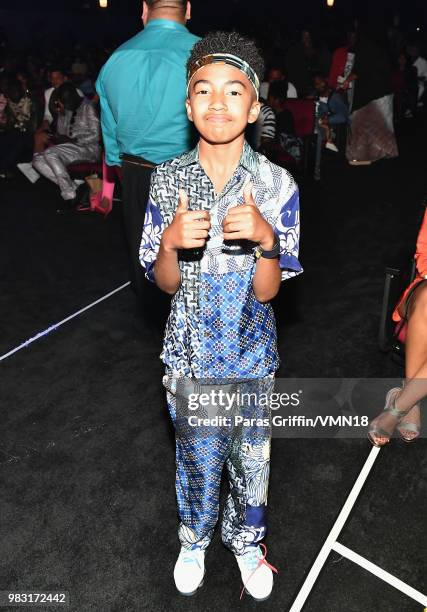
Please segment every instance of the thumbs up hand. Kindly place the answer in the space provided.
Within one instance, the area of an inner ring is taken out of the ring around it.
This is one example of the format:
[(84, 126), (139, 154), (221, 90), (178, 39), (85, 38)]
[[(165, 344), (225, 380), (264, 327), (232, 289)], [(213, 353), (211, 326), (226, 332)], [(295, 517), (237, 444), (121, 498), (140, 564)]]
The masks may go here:
[(189, 206), (189, 202), (187, 193), (183, 189), (179, 189), (179, 193), (178, 204), (177, 208), (176, 213), (186, 212), (188, 210)]
[(261, 214), (256, 204), (252, 193), (253, 185), (250, 181), (243, 190), (244, 204), (230, 208), (223, 222), (224, 240), (237, 240), (244, 239), (259, 243), (265, 250), (272, 250), (274, 243), (274, 234), (273, 229)]
[(253, 198), (252, 192), (253, 190), (253, 184), (250, 182), (245, 185), (243, 192), (244, 199), (245, 205), (251, 206), (255, 206), (256, 208), (256, 204)]
[(180, 189), (178, 203), (173, 221), (163, 232), (162, 241), (163, 245), (166, 250), (171, 250), (200, 248), (205, 245), (211, 225), (209, 212), (201, 210), (189, 210), (189, 202), (187, 193), (182, 189)]

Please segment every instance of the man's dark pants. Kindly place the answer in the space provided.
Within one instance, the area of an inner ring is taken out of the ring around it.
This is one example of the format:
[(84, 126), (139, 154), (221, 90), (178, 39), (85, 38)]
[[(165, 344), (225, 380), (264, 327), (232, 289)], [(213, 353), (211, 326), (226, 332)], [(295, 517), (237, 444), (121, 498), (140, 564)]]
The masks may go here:
[(150, 180), (154, 164), (144, 159), (128, 155), (123, 155), (123, 210), (125, 230), (129, 252), (130, 276), (131, 286), (137, 297), (138, 305), (141, 309), (144, 316), (149, 319), (151, 325), (159, 330), (163, 330), (166, 317), (169, 310), (169, 299), (165, 296), (150, 282), (145, 277), (145, 271), (139, 260), (139, 252), (146, 208), (149, 196)]

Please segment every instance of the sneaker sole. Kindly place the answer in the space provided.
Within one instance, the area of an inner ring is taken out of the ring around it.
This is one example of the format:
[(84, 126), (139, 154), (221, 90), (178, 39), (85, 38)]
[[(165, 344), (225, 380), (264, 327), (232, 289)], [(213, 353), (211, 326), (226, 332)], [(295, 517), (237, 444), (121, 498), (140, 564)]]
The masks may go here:
[(177, 589), (180, 594), (187, 597), (190, 597), (196, 594), (199, 588), (201, 588), (204, 584), (204, 575), (201, 581), (194, 591), (190, 592), (184, 592)]
[(258, 598), (254, 596), (245, 588), (245, 592), (252, 597), (255, 601), (260, 602), (261, 602), (265, 601), (269, 599), (271, 595), (271, 591), (266, 597), (262, 598)]

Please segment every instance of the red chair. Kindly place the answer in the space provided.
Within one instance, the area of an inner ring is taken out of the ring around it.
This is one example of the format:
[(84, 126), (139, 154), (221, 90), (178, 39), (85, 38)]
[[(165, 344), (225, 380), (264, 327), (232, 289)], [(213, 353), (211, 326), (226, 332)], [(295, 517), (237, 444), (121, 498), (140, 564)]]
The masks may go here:
[(303, 141), (303, 171), (305, 176), (307, 174), (308, 162), (311, 143), (315, 133), (315, 100), (295, 99), (287, 99), (283, 107), (291, 112), (294, 120), (295, 136), (300, 137)]
[(97, 174), (101, 176), (103, 171), (102, 162), (81, 162), (71, 164), (67, 167), (68, 171), (73, 178), (80, 178), (84, 179), (87, 175)]

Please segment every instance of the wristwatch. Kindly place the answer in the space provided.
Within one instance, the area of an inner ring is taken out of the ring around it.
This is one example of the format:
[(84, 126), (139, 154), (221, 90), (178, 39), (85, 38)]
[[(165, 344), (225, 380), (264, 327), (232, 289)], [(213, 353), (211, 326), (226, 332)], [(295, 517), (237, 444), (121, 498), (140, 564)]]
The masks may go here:
[(273, 259), (279, 257), (280, 253), (280, 240), (276, 234), (274, 234), (275, 241), (272, 250), (266, 250), (261, 247), (261, 245), (257, 245), (253, 250), (255, 258), (258, 259), (261, 257), (268, 259)]

